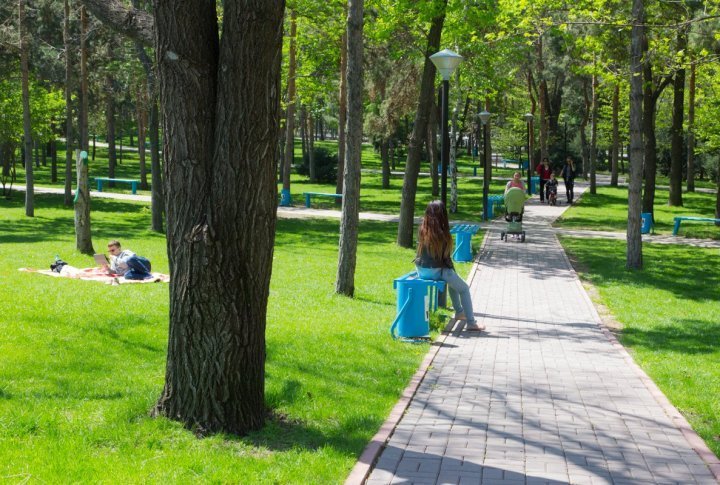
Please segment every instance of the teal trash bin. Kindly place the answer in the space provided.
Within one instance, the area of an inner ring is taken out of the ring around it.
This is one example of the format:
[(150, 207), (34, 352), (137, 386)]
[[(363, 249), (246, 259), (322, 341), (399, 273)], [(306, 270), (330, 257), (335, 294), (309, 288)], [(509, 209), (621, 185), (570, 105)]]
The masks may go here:
[(539, 176), (532, 176), (531, 179), (531, 185), (530, 189), (532, 194), (535, 194), (539, 192), (540, 178)]
[(641, 213), (641, 234), (647, 234), (651, 232), (653, 224), (652, 221), (652, 213)]
[(429, 338), (429, 314), (437, 308), (438, 292), (443, 292), (445, 288), (445, 281), (439, 281), (420, 279), (414, 271), (394, 280), (393, 286), (397, 291), (397, 315), (391, 326), (390, 331), (393, 338)]

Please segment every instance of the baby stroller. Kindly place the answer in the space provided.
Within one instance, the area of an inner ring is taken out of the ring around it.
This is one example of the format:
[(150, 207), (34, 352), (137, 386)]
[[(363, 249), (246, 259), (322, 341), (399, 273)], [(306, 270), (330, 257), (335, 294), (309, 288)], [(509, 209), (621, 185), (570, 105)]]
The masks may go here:
[(506, 191), (504, 198), (505, 204), (505, 219), (508, 223), (507, 230), (501, 233), (501, 239), (508, 240), (508, 235), (513, 235), (514, 239), (519, 236), (521, 242), (525, 242), (525, 232), (522, 227), (522, 219), (524, 211), (525, 194), (523, 190), (516, 187), (512, 187)]
[(545, 193), (545, 198), (548, 204), (553, 206), (557, 205), (557, 192), (558, 184), (557, 180), (553, 178), (547, 181), (545, 185), (546, 195)]

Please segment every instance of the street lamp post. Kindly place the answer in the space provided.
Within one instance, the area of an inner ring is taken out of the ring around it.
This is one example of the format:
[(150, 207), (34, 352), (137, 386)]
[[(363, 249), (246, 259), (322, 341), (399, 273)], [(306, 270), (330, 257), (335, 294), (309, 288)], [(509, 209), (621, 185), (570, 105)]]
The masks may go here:
[(532, 125), (534, 116), (530, 113), (526, 113), (524, 117), (527, 124), (527, 149), (528, 159), (527, 182), (527, 187), (528, 195), (532, 195), (531, 177), (533, 172), (532, 159)]
[(441, 147), (441, 199), (447, 210), (447, 173), (449, 162), (449, 133), (448, 128), (449, 80), (452, 74), (463, 59), (459, 54), (447, 49), (445, 49), (430, 56), (430, 59), (439, 71), (442, 77), (443, 81), (441, 108), (442, 142)]
[(483, 220), (486, 221), (489, 219), (488, 203), (489, 181), (490, 152), (489, 137), (490, 128), (489, 121), (491, 115), (492, 114), (485, 110), (478, 114), (483, 127), (483, 153), (484, 157), (483, 164), (483, 193), (482, 197), (483, 209)]

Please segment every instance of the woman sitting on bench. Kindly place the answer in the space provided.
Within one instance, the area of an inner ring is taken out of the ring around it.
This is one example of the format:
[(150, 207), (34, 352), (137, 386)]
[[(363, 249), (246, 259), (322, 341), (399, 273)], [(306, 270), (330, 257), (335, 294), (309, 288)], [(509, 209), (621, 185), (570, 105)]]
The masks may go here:
[(467, 320), (466, 329), (470, 331), (479, 331), (484, 330), (484, 326), (478, 324), (474, 318), (471, 295), (467, 283), (455, 273), (451, 257), (452, 241), (447, 214), (444, 204), (440, 201), (433, 201), (428, 204), (419, 232), (417, 255), (415, 262), (420, 278), (445, 281), (448, 285), (450, 297), (455, 311), (455, 318), (459, 320)]

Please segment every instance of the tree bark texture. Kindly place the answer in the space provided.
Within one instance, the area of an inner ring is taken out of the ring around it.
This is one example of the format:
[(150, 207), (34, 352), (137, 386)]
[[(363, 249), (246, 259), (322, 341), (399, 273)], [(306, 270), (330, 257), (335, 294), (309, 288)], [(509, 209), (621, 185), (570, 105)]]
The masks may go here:
[(390, 174), (391, 176), (389, 157), (390, 146), (390, 142), (388, 138), (383, 138), (380, 145), (382, 176), (382, 189), (390, 189)]
[(447, 4), (447, 0), (441, 2), (443, 7), (441, 13), (434, 17), (428, 34), (426, 51), (417, 110), (412, 132), (409, 142), (404, 176), (399, 219), (397, 243), (400, 247), (413, 248), (415, 202), (422, 152), (423, 140), (426, 132), (430, 109), (433, 104), (431, 99), (434, 95), (435, 67), (429, 57), (439, 50), (440, 39), (445, 18), (445, 8)]
[(88, 184), (88, 159), (80, 154), (81, 150), (76, 150), (76, 163), (77, 183), (75, 199), (74, 220), (76, 239), (76, 249), (82, 253), (90, 255), (95, 253), (92, 242), (91, 233), (90, 200), (90, 196)]
[(437, 134), (439, 122), (438, 109), (438, 104), (433, 96), (431, 99), (433, 103), (429, 111), (429, 118), (427, 126), (427, 132), (426, 147), (428, 153), (433, 197), (439, 197), (439, 191), (438, 168), (439, 161), (438, 159)]
[(140, 87), (137, 93), (136, 108), (137, 137), (138, 141), (138, 153), (140, 176), (140, 186), (142, 190), (148, 190), (147, 175), (146, 150), (145, 145), (146, 141), (147, 121), (147, 107), (148, 103), (147, 94), (147, 85)]
[(71, 51), (70, 18), (70, 11), (69, 0), (64, 0), (64, 8), (63, 37), (65, 53), (65, 113), (66, 117), (65, 124), (66, 151), (65, 164), (64, 204), (67, 208), (72, 205), (72, 153), (73, 135), (72, 112), (72, 104), (73, 72)]
[(31, 120), (29, 86), (29, 50), (25, 25), (25, 0), (19, 0), (18, 5), (18, 28), (20, 35), (21, 75), (21, 84), (23, 112), (23, 127), (24, 161), (26, 176), (25, 203), (25, 213), (27, 217), (34, 217), (34, 180), (32, 160), (32, 151), (33, 143), (31, 131)]
[(536, 62), (538, 85), (539, 119), (538, 121), (539, 131), (540, 154), (541, 160), (545, 158), (549, 158), (548, 145), (548, 131), (549, 108), (548, 103), (549, 99), (547, 81), (545, 75), (545, 69), (542, 36), (539, 36), (536, 42), (536, 53), (537, 57)]
[(617, 188), (618, 182), (618, 166), (620, 146), (619, 127), (619, 98), (620, 86), (619, 82), (616, 82), (614, 87), (612, 101), (612, 131), (611, 154), (611, 178), (610, 185)]
[[(342, 194), (343, 190), (346, 132), (347, 102), (347, 80), (346, 76), (347, 66), (347, 32), (344, 32), (341, 38), (340, 55), (340, 76), (339, 95), (338, 118), (338, 166), (336, 188), (336, 194)], [(345, 15), (347, 18), (347, 4), (345, 7)]]
[(265, 0), (224, 0), (223, 37), (219, 41), (215, 1), (194, 2), (155, 0), (156, 51), (165, 137), (163, 154), (164, 158), (170, 275), (170, 326), (165, 386), (154, 412), (179, 421), (199, 433), (219, 431), (240, 434), (262, 427), (266, 415), (264, 398), (265, 329), (275, 230), (277, 197), (275, 169), (279, 123), (280, 71), (284, 2)]
[(354, 295), (354, 278), (356, 265), (359, 222), (359, 200), (360, 190), (363, 112), (363, 20), (364, 0), (349, 0), (347, 22), (347, 63), (348, 97), (347, 124), (342, 211), (340, 228), (339, 257), (336, 281), (336, 293), (350, 296)]
[(690, 63), (690, 76), (688, 88), (688, 116), (687, 139), (687, 183), (686, 188), (687, 192), (695, 192), (695, 186), (695, 106), (696, 84), (696, 64), (694, 60)]
[(641, 200), (643, 153), (643, 123), (644, 103), (642, 65), (646, 45), (643, 41), (644, 35), (644, 11), (643, 0), (633, 0), (632, 9), (633, 24), (631, 36), (630, 83), (631, 88), (630, 95), (630, 180), (628, 194), (628, 215), (626, 269), (641, 269), (643, 264), (642, 257), (641, 220)]
[[(684, 96), (685, 80), (686, 76), (684, 68), (679, 68), (675, 73), (673, 81), (673, 102), (671, 136), (671, 160), (669, 190), (669, 199), (668, 201), (670, 206), (683, 206), (682, 193), (682, 185), (683, 179), (682, 175), (683, 161), (683, 148)], [(678, 53), (686, 50), (687, 46), (687, 37), (683, 31), (678, 33), (677, 42)]]
[(290, 191), (292, 165), (294, 158), (294, 144), (295, 122), (296, 100), (296, 53), (297, 13), (293, 8), (290, 13), (290, 33), (288, 61), (287, 96), (286, 121), (285, 158), (282, 173), (283, 190)]
[[(89, 134), (88, 127), (89, 105), (88, 68), (87, 40), (88, 36), (89, 24), (88, 16), (85, 7), (81, 7), (80, 12), (80, 23), (81, 27), (80, 40), (80, 73), (81, 77), (80, 84), (80, 91), (81, 103), (79, 120), (80, 128), (80, 149), (87, 151), (89, 146)], [(94, 159), (94, 149), (93, 151), (93, 161)]]
[(155, 41), (154, 25), (155, 21), (152, 15), (136, 7), (135, 9), (129, 9), (123, 4), (121, 0), (81, 0), (81, 3), (98, 19), (118, 32), (140, 41), (147, 46), (153, 46)]
[[(117, 153), (115, 140), (116, 136), (115, 129), (115, 101), (114, 97), (113, 80), (109, 75), (106, 79), (106, 107), (105, 111), (108, 149), (108, 175), (110, 178), (114, 178), (117, 164)], [(109, 187), (114, 187), (114, 182), (109, 182)]]

